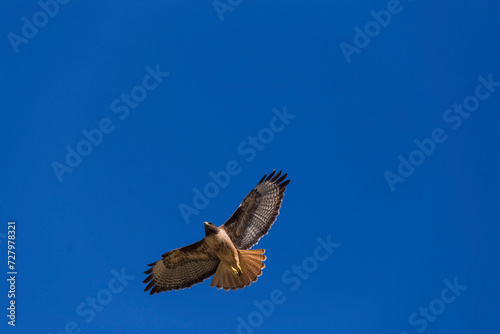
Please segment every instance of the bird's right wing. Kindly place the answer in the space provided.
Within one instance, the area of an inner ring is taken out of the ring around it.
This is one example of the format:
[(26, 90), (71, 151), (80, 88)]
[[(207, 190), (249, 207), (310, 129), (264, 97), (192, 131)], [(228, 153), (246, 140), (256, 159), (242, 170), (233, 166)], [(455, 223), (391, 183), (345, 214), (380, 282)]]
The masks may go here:
[(263, 235), (267, 234), (277, 217), (280, 209), (286, 187), (290, 182), (290, 180), (286, 180), (287, 174), (282, 175), (281, 171), (276, 174), (275, 170), (268, 176), (266, 173), (257, 185), (244, 199), (238, 208), (223, 226), (233, 243), (237, 249), (248, 249), (257, 243)]
[(150, 294), (173, 290), (188, 288), (207, 279), (214, 274), (220, 261), (216, 254), (209, 248), (204, 239), (195, 243), (178, 249), (176, 249), (168, 252), (162, 255), (162, 259), (154, 263), (150, 264), (151, 268), (144, 272), (149, 275), (142, 283), (149, 283), (146, 287), (144, 291), (151, 289)]

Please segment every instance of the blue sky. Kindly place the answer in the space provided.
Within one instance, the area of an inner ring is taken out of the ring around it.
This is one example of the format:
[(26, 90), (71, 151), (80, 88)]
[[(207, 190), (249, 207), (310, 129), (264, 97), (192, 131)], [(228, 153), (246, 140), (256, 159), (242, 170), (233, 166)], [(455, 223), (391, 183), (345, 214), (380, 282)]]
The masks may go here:
[[(22, 333), (307, 333), (493, 333), (499, 331), (498, 305), (500, 272), (498, 264), (499, 238), (500, 86), (499, 3), (406, 1), (268, 2), (258, 1), (154, 2), (126, 1), (114, 3), (42, 0), (5, 3), (1, 14), (1, 119), (0, 209), (0, 246), (2, 250), (2, 331)], [(243, 290), (226, 292), (209, 287), (209, 280), (186, 290), (150, 295), (143, 292), (146, 264), (158, 260), (162, 253), (195, 242), (204, 236), (203, 220), (222, 225), (261, 177), (275, 169), (286, 171), (291, 179), (279, 218), (257, 247), (266, 249), (266, 267), (258, 282)], [(8, 323), (7, 221), (16, 221), (16, 329)], [(232, 170), (229, 182), (213, 188), (213, 175)], [(197, 192), (213, 191), (206, 201), (192, 203)]]

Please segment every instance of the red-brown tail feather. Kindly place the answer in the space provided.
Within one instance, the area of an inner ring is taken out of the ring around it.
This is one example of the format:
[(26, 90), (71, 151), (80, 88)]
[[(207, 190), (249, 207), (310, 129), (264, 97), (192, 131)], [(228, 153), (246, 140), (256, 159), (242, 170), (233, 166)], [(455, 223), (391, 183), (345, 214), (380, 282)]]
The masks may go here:
[(219, 289), (229, 290), (230, 289), (235, 290), (248, 286), (253, 282), (257, 281), (258, 277), (262, 274), (262, 270), (265, 266), (264, 262), (267, 256), (264, 255), (265, 249), (257, 249), (255, 250), (238, 250), (241, 270), (242, 272), (240, 276), (235, 275), (230, 268), (229, 268), (222, 262), (220, 263), (210, 285), (216, 287)]

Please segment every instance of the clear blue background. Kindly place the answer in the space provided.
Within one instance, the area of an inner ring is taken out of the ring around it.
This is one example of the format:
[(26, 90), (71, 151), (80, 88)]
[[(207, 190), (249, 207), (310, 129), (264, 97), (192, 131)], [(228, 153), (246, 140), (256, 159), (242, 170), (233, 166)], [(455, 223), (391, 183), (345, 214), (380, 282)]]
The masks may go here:
[[(327, 333), (416, 333), (423, 327), (409, 324), (410, 315), (439, 297), (447, 279), (468, 287), (425, 329), (425, 333), (495, 333), (499, 331), (499, 191), (500, 87), (455, 131), (443, 119), (443, 112), (473, 93), (480, 75), (500, 82), (499, 5), (468, 1), (401, 1), (402, 9), (348, 64), (338, 44), (353, 43), (355, 29), (373, 20), (369, 11), (387, 9), (388, 1), (287, 2), (244, 1), (220, 19), (211, 1), (125, 1), (112, 3), (69, 1), (15, 54), (7, 33), (21, 34), (22, 16), (31, 19), (40, 8), (36, 1), (8, 1), (0, 13), (2, 41), (1, 46), (0, 181), (2, 277), (0, 287), (1, 331), (23, 333), (61, 333), (69, 322), (75, 322), (82, 333), (237, 333), (239, 317), (246, 320), (256, 309), (254, 302), (269, 299), (272, 290), (281, 289), (286, 297), (253, 333), (302, 332)], [(267, 249), (267, 266), (256, 284), (233, 293), (210, 288), (208, 280), (190, 289), (153, 295), (143, 292), (146, 264), (158, 260), (162, 253), (203, 238), (203, 220), (222, 225), (263, 174), (276, 168), (288, 172), (292, 181), (286, 192), (280, 216), (270, 232), (257, 246)], [(384, 177), (385, 171), (397, 172), (399, 155), (406, 157), (416, 148), (413, 140), (426, 138), (439, 126), (449, 137), (392, 193)], [(60, 183), (51, 165), (55, 161), (64, 163), (67, 144), (74, 149), (84, 137), (81, 131), (95, 129), (103, 118), (110, 118), (116, 128)], [(211, 179), (208, 172), (223, 170), (229, 160), (239, 161), (242, 171), (187, 224), (179, 210), (179, 204), (192, 205), (193, 188), (202, 189)], [(110, 109), (111, 102), (143, 82), (147, 65), (171, 74), (122, 120)], [(17, 328), (7, 325), (6, 238), (8, 220), (17, 221)], [(313, 254), (319, 236), (342, 245), (294, 290), (282, 280), (282, 274)], [(250, 162), (236, 148), (249, 137), (257, 135), (284, 106), (296, 117)], [(77, 306), (107, 289), (114, 269), (135, 277), (90, 321), (77, 313)]]

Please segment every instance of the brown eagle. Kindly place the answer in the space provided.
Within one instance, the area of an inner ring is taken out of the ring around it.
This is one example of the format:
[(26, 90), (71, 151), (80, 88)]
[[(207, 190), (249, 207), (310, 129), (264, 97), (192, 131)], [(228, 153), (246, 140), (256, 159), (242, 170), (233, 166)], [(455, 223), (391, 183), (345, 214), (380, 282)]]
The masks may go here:
[(277, 218), (286, 187), (291, 180), (286, 180), (287, 174), (282, 175), (274, 170), (271, 174), (264, 176), (257, 185), (244, 199), (238, 208), (224, 224), (218, 227), (209, 222), (204, 222), (205, 236), (202, 240), (190, 245), (170, 251), (162, 255), (162, 259), (148, 266), (152, 266), (144, 273), (150, 275), (142, 282), (148, 284), (144, 291), (151, 289), (150, 294), (187, 288), (201, 282), (215, 274), (211, 284), (219, 289), (232, 290), (243, 288), (256, 281), (265, 266), (263, 262), (266, 258), (263, 249), (249, 250), (253, 245), (257, 244), (261, 237), (267, 234), (272, 225)]

